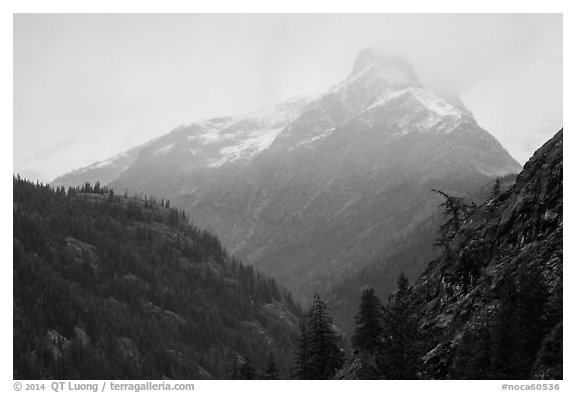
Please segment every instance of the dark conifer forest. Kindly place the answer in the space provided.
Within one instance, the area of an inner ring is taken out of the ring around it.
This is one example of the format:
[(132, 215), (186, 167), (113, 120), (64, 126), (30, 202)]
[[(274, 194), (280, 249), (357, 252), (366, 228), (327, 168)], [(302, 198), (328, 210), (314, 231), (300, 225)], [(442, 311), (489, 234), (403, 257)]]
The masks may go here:
[(189, 224), (185, 214), (169, 206), (169, 202), (144, 198), (119, 196), (98, 184), (66, 189), (28, 182), (16, 176), (13, 181), (14, 283), (14, 378), (23, 379), (160, 379), (165, 378), (192, 379), (232, 377), (231, 356), (254, 359), (255, 367), (267, 370), (267, 376), (286, 377), (291, 370), (294, 343), (297, 336), (299, 309), (288, 292), (250, 266), (245, 265), (229, 257), (216, 237)]

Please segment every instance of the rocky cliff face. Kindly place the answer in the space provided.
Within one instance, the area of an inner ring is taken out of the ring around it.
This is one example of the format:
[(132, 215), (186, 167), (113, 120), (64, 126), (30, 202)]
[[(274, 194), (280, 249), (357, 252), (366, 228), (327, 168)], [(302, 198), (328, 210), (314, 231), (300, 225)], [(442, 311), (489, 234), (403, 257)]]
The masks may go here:
[[(457, 378), (463, 371), (462, 360), (472, 338), (485, 340), (485, 347), (498, 345), (500, 350), (503, 344), (497, 344), (497, 323), (508, 317), (505, 293), (511, 285), (519, 288), (519, 301), (533, 308), (539, 299), (525, 300), (539, 290), (530, 286), (524, 295), (521, 287), (530, 284), (527, 277), (541, 276), (543, 298), (547, 299), (544, 310), (534, 310), (535, 323), (530, 326), (511, 326), (509, 340), (516, 340), (515, 334), (528, 341), (526, 330), (540, 324), (542, 330), (536, 343), (525, 344), (537, 346), (529, 365), (531, 378), (562, 378), (562, 278), (563, 194), (562, 131), (560, 131), (535, 153), (518, 176), (515, 184), (508, 190), (488, 199), (465, 224), (452, 240), (449, 253), (444, 252), (441, 257), (432, 262), (414, 285), (414, 305), (420, 317), (421, 327), (428, 337), (430, 346), (425, 358), (426, 372), (430, 378)], [(509, 363), (513, 365), (523, 359), (509, 359)], [(487, 355), (487, 363), (496, 361)], [(515, 313), (513, 306), (508, 313)], [(464, 285), (463, 274), (467, 277)]]
[[(302, 298), (310, 297), (314, 290), (322, 291), (348, 274), (393, 251), (396, 244), (435, 213), (438, 200), (431, 195), (429, 188), (442, 188), (452, 193), (463, 194), (477, 189), (493, 177), (518, 172), (520, 167), (498, 142), (477, 124), (472, 115), (458, 100), (448, 99), (428, 90), (420, 84), (410, 64), (373, 47), (360, 53), (348, 78), (317, 96), (293, 99), (279, 105), (246, 115), (216, 118), (185, 125), (119, 158), (97, 164), (98, 168), (114, 167), (107, 179), (116, 190), (145, 193), (169, 198), (175, 206), (186, 209), (198, 225), (211, 229), (235, 255), (278, 278)], [(55, 180), (55, 184), (68, 184), (94, 178), (94, 168), (89, 167)]]
[[(399, 275), (403, 274), (412, 282), (418, 278), (427, 267), (430, 261), (438, 257), (441, 250), (434, 246), (438, 233), (438, 229), (443, 222), (442, 213), (439, 208), (430, 218), (420, 223), (404, 237), (395, 243), (393, 249), (340, 281), (333, 285), (329, 293), (328, 299), (335, 321), (345, 334), (345, 338), (349, 338), (354, 329), (354, 316), (358, 310), (358, 301), (363, 290), (370, 288), (374, 288), (381, 299), (387, 299), (390, 294), (396, 290), (396, 282)], [(466, 195), (466, 200), (477, 205), (482, 205), (491, 194), (496, 180), (487, 183), (481, 188), (472, 193)], [(504, 192), (514, 185), (516, 178), (515, 174), (497, 178), (501, 188)], [(435, 198), (439, 195), (430, 190), (431, 197)]]

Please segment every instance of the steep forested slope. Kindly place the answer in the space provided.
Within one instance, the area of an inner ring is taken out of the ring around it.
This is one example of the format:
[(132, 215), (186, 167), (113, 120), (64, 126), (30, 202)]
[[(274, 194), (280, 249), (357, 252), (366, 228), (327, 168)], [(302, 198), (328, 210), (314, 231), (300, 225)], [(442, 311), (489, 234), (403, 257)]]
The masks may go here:
[(494, 193), (451, 238), (441, 256), (432, 263), (414, 285), (414, 305), (429, 347), (424, 359), (426, 375), (433, 378), (499, 378), (503, 379), (524, 378), (562, 378), (562, 295), (563, 239), (563, 154), (562, 131), (560, 131), (534, 154), (509, 190)]
[[(349, 339), (353, 329), (353, 317), (357, 309), (357, 301), (365, 288), (374, 288), (378, 296), (385, 299), (396, 289), (396, 279), (402, 273), (411, 281), (417, 279), (426, 268), (429, 262), (440, 255), (440, 249), (434, 246), (442, 220), (442, 214), (439, 208), (436, 214), (432, 215), (429, 219), (421, 223), (388, 249), (382, 250), (382, 254), (372, 262), (338, 282), (330, 288), (328, 300), (330, 302), (335, 321)], [(468, 201), (480, 205), (490, 196), (496, 181), (490, 181), (473, 193), (462, 195)], [(510, 188), (516, 180), (516, 175), (509, 175), (498, 178), (499, 187), (504, 191)], [(430, 195), (439, 205), (442, 201), (442, 197), (430, 190)]]
[(183, 213), (169, 207), (168, 202), (116, 196), (110, 191), (97, 185), (67, 190), (31, 183), (16, 177), (13, 182), (14, 250), (13, 272), (14, 276), (14, 378), (102, 379), (227, 378), (238, 358), (251, 360), (254, 367), (265, 368), (267, 359), (275, 361), (281, 374), (287, 376), (291, 363), (299, 311), (288, 292), (254, 269), (230, 258), (216, 237), (188, 224)]
[(487, 199), (479, 206), (443, 192), (436, 192), (444, 197), (443, 210), (444, 219), (435, 242), (441, 251), (411, 288), (405, 275), (400, 275), (396, 290), (384, 303), (378, 299), (373, 288), (363, 291), (356, 316), (351, 356), (335, 378), (344, 379), (563, 379), (563, 314), (562, 277), (563, 255), (562, 243), (563, 229), (563, 157), (562, 129), (533, 155), (511, 187), (506, 188), (496, 181)]

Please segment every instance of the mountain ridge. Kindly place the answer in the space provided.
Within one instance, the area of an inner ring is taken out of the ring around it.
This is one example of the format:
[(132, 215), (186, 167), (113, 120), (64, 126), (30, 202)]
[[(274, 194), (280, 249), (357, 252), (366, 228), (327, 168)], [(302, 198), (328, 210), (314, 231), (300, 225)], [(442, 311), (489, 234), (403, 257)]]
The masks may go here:
[(288, 292), (263, 274), (229, 256), (216, 237), (189, 224), (183, 213), (153, 198), (123, 197), (98, 184), (66, 189), (35, 184), (15, 176), (14, 183), (14, 378), (19, 379), (106, 379), (231, 379), (231, 356), (244, 356), (263, 369), (267, 358), (274, 356), (279, 372), (288, 377), (291, 371), (291, 359), (301, 311)]
[[(308, 105), (341, 93), (346, 99), (350, 90), (371, 93), (369, 97), (362, 97), (360, 110), (352, 105), (351, 113), (370, 111), (393, 100), (403, 98), (409, 100), (408, 104), (420, 105), (442, 117), (452, 116), (475, 122), (472, 115), (456, 96), (448, 98), (425, 89), (419, 82), (411, 65), (401, 57), (388, 55), (376, 45), (360, 52), (355, 61), (353, 70), (348, 77), (325, 92), (307, 96), (294, 97), (275, 105), (265, 107), (259, 110), (235, 116), (221, 116), (180, 125), (169, 133), (107, 159), (60, 176), (53, 180), (52, 184), (69, 186), (71, 182), (75, 182), (73, 176), (85, 174), (93, 170), (113, 166), (119, 166), (117, 175), (130, 167), (134, 160), (131, 156), (137, 156), (141, 150), (152, 144), (160, 144), (167, 136), (185, 134), (188, 140), (201, 139), (201, 145), (207, 145), (215, 141), (232, 140), (238, 142), (218, 146), (222, 156), (220, 160), (213, 159), (204, 165), (211, 167), (216, 167), (241, 158), (237, 151), (246, 151), (248, 158), (272, 146), (276, 137), (282, 134), (283, 128), (308, 110), (314, 110)], [(169, 143), (156, 149), (153, 153), (160, 154), (169, 152), (175, 146)], [(312, 137), (311, 142), (327, 136), (333, 129), (329, 128)], [(114, 180), (115, 176), (104, 176), (103, 184)], [(429, 124), (422, 129), (428, 130), (433, 129), (433, 124)], [(444, 130), (451, 133), (454, 129)], [(358, 89), (358, 85), (367, 85)]]
[[(457, 193), (471, 192), (495, 177), (518, 172), (521, 168), (496, 139), (478, 125), (470, 112), (454, 99), (447, 100), (421, 86), (405, 62), (391, 59), (370, 48), (359, 54), (349, 78), (322, 93), (306, 98), (299, 98), (244, 116), (215, 118), (182, 126), (129, 154), (130, 167), (115, 172), (116, 177), (108, 182), (114, 189), (166, 197), (193, 217), (195, 223), (216, 233), (233, 253), (283, 281), (302, 298), (309, 297), (314, 290), (322, 291), (350, 269), (358, 269), (388, 248), (435, 212), (436, 200), (430, 197), (428, 189), (445, 185)], [(89, 171), (79, 176), (62, 176), (53, 183), (65, 185), (93, 175)]]

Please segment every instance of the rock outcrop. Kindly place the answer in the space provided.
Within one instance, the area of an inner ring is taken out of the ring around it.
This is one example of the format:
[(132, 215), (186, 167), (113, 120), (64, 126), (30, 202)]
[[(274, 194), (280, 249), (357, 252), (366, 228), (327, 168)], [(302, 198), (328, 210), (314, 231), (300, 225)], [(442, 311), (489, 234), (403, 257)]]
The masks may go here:
[[(420, 317), (421, 327), (428, 338), (429, 347), (424, 359), (427, 378), (458, 378), (458, 355), (470, 337), (479, 337), (481, 329), (495, 326), (495, 315), (504, 313), (504, 291), (508, 282), (519, 287), (526, 284), (525, 280), (536, 275), (541, 276), (547, 303), (542, 315), (543, 340), (534, 344), (540, 347), (530, 377), (547, 379), (562, 378), (562, 299), (563, 233), (563, 142), (561, 130), (535, 153), (518, 176), (515, 184), (511, 188), (488, 199), (463, 226), (450, 243), (450, 251), (432, 262), (414, 285), (414, 306)], [(487, 343), (492, 343), (495, 338), (489, 336)]]

